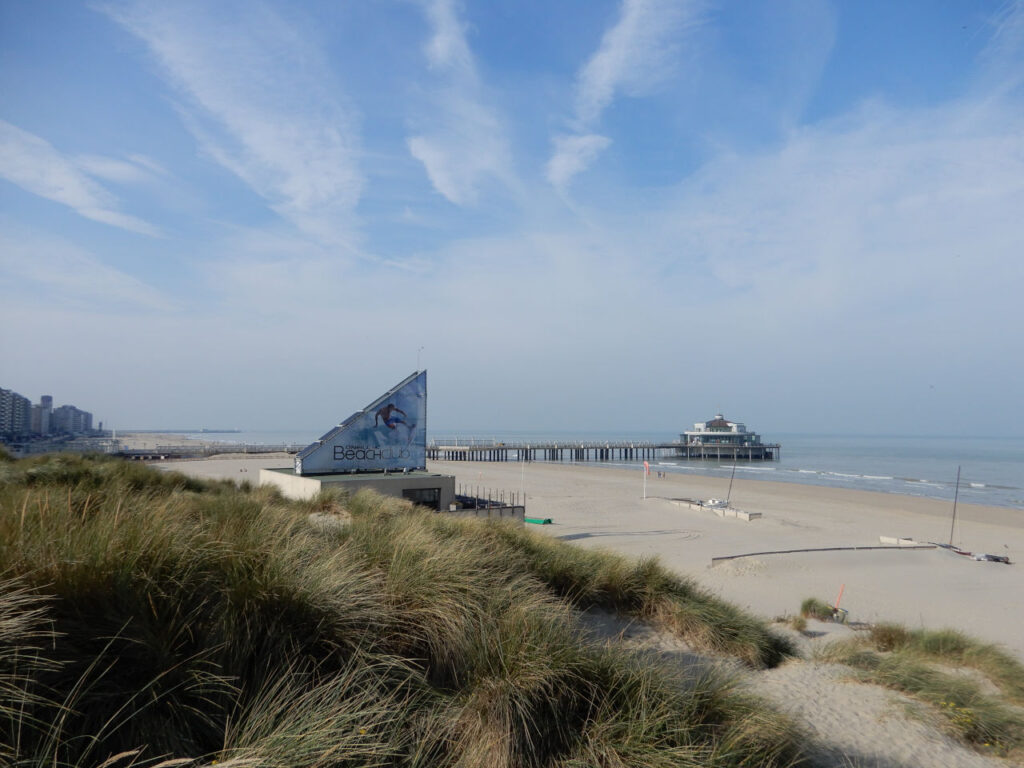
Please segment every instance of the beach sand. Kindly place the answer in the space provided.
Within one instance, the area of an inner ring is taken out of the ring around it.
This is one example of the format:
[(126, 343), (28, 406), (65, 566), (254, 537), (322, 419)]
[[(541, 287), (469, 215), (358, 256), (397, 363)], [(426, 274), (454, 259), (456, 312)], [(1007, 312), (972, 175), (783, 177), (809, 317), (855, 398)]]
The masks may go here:
[(133, 450), (154, 450), (159, 446), (205, 445), (208, 441), (191, 439), (184, 434), (178, 433), (152, 433), (146, 432), (138, 433), (127, 432), (118, 434), (116, 438), (124, 449)]
[[(943, 550), (915, 550), (794, 553), (741, 558), (712, 565), (712, 557), (785, 549), (879, 545), (879, 535), (946, 542), (950, 536), (951, 504), (929, 499), (752, 480), (734, 482), (731, 505), (763, 516), (749, 522), (675, 504), (672, 499), (725, 497), (726, 486), (721, 479), (686, 475), (649, 476), (645, 500), (641, 471), (540, 463), (429, 463), (428, 470), (455, 475), (459, 484), (506, 493), (525, 491), (528, 516), (553, 518), (553, 525), (531, 526), (533, 530), (586, 547), (599, 547), (632, 556), (657, 556), (666, 566), (691, 577), (711, 591), (767, 619), (798, 613), (801, 600), (812, 596), (831, 603), (843, 587), (842, 603), (852, 622), (888, 621), (932, 629), (951, 627), (1002, 646), (1024, 660), (1024, 510), (960, 504), (954, 542), (972, 551), (1008, 555), (1014, 565), (975, 561)], [(776, 625), (804, 649), (803, 657), (771, 670), (742, 672), (744, 685), (796, 719), (807, 735), (812, 765), (830, 768), (1004, 768), (1010, 763), (976, 752), (946, 736), (934, 713), (900, 693), (856, 681), (850, 668), (813, 661), (813, 648), (838, 637), (853, 636), (852, 627), (810, 621), (806, 637)], [(583, 618), (598, 639), (684, 665), (720, 663), (694, 652), (675, 636), (607, 614), (588, 612)], [(163, 462), (159, 466), (199, 477), (254, 481), (260, 467), (289, 466), (290, 455)]]
[(729, 504), (763, 517), (746, 521), (676, 504), (671, 499), (725, 497), (729, 484), (720, 478), (673, 474), (660, 478), (654, 473), (647, 478), (647, 499), (643, 499), (642, 472), (581, 465), (431, 462), (430, 470), (454, 475), (463, 485), (525, 493), (527, 516), (552, 518), (554, 525), (534, 527), (540, 532), (587, 547), (599, 547), (634, 556), (656, 556), (669, 568), (691, 577), (720, 596), (765, 618), (796, 614), (803, 599), (812, 596), (833, 604), (843, 588), (841, 606), (849, 611), (849, 621), (869, 622), (892, 621), (911, 627), (951, 627), (1005, 647), (1024, 660), (1024, 510), (959, 504), (954, 542), (971, 551), (1009, 556), (1014, 565), (978, 561), (940, 549), (843, 551), (763, 555), (713, 563), (711, 558), (757, 552), (809, 548), (880, 546), (879, 536), (906, 537), (921, 541), (949, 542), (953, 505), (934, 499), (756, 480), (735, 480)]
[[(644, 500), (642, 472), (591, 466), (544, 463), (429, 462), (430, 471), (455, 475), (457, 485), (510, 494), (525, 491), (527, 516), (551, 518), (553, 525), (533, 526), (536, 531), (586, 547), (604, 548), (635, 557), (657, 556), (668, 568), (692, 577), (710, 591), (767, 619), (796, 614), (804, 598), (814, 597), (832, 604), (843, 589), (841, 604), (852, 622), (897, 622), (910, 627), (953, 628), (1001, 645), (1024, 660), (1024, 510), (959, 504), (953, 542), (970, 551), (1008, 556), (1014, 565), (978, 561), (940, 549), (835, 551), (761, 555), (712, 563), (712, 558), (767, 551), (813, 548), (880, 546), (879, 536), (904, 537), (922, 541), (949, 542), (953, 505), (934, 499), (747, 479), (734, 481), (730, 506), (763, 515), (749, 522), (674, 503), (673, 499), (724, 497), (728, 486), (724, 479), (676, 474), (649, 476)], [(160, 463), (195, 477), (257, 481), (259, 468), (290, 466), (293, 458), (285, 453), (248, 457), (242, 455)]]

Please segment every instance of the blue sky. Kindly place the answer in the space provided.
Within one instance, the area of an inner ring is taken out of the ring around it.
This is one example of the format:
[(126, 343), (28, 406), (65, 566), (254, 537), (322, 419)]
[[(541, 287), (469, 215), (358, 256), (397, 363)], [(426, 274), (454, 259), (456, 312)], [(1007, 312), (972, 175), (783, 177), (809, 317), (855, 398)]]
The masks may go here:
[(762, 431), (929, 434), (974, 433), (1019, 434), (1024, 422), (1024, 8), (1022, 2), (819, 2), (721, 3), (672, 0), (473, 2), (31, 2), (0, 2), (0, 386), (85, 407), (110, 426), (321, 429), (357, 410), (421, 364), (430, 372), (430, 428), (464, 430), (678, 431), (719, 411)]

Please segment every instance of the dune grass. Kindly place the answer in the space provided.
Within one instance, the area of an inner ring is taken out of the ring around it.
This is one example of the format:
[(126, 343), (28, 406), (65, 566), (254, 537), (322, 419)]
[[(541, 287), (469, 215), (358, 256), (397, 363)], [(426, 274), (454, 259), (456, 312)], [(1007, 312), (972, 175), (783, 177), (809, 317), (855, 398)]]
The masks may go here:
[[(821, 660), (849, 665), (860, 673), (863, 680), (898, 690), (926, 703), (941, 716), (951, 732), (969, 745), (1004, 756), (1024, 757), (1024, 710), (1019, 706), (1021, 686), (1024, 682), (1024, 669), (1014, 658), (997, 647), (977, 641), (953, 630), (910, 630), (894, 624), (882, 624), (871, 628), (867, 636), (830, 644), (817, 653)], [(973, 668), (996, 687), (998, 694), (986, 693), (979, 679), (962, 673), (964, 668)]]
[(502, 526), (484, 528), (481, 534), (493, 542), (493, 546), (514, 559), (517, 567), (530, 573), (553, 589), (560, 596), (581, 608), (600, 607), (657, 624), (681, 636), (697, 649), (734, 656), (755, 667), (773, 667), (797, 652), (788, 639), (771, 631), (764, 622), (713, 596), (688, 579), (675, 575), (660, 565), (655, 558), (633, 560), (607, 551), (581, 549), (524, 528)]
[(807, 630), (807, 622), (805, 617), (801, 615), (797, 615), (782, 619), (782, 621), (790, 626), (794, 630), (801, 633), (805, 633)]
[(833, 611), (833, 606), (817, 598), (810, 597), (801, 602), (800, 616), (804, 618), (811, 618), (823, 621), (828, 621), (832, 619)]
[[(788, 719), (740, 691), (725, 674), (708, 670), (695, 678), (591, 641), (576, 619), (578, 606), (600, 605), (659, 620), (710, 647), (725, 649), (751, 663), (771, 663), (786, 650), (761, 624), (648, 563), (589, 553), (506, 526), (425, 513), (402, 501), (364, 493), (345, 500), (327, 496), (302, 504), (285, 501), (274, 491), (203, 482), (109, 459), (63, 455), (0, 463), (0, 751), (0, 762), (14, 766), (210, 764), (241, 766), (684, 766), (797, 765), (802, 759), (799, 734)], [(342, 526), (312, 526), (308, 514), (345, 511), (352, 519)], [(722, 626), (702, 630), (708, 619)]]
[(973, 668), (982, 673), (999, 688), (1005, 697), (1016, 704), (1024, 704), (1024, 665), (1008, 652), (992, 644), (984, 643), (953, 629), (929, 630), (925, 629), (909, 630), (899, 625), (883, 624), (873, 625), (870, 631), (870, 642), (878, 651), (900, 651), (906, 654), (912, 654), (948, 665)]

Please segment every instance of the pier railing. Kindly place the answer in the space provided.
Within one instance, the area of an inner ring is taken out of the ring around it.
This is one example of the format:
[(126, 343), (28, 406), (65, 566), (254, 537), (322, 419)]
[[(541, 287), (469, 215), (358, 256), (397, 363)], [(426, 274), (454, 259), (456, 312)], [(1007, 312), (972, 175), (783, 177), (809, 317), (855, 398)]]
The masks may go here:
[(302, 444), (285, 443), (277, 444), (222, 443), (202, 444), (158, 445), (152, 448), (127, 449), (119, 447), (111, 452), (126, 458), (149, 460), (169, 458), (203, 458), (226, 454), (240, 454), (255, 455), (273, 453), (296, 453), (306, 446)]
[(519, 442), (468, 440), (461, 439), (457, 442), (434, 440), (428, 445), (426, 451), (428, 459), (455, 461), (597, 461), (651, 459), (665, 456), (676, 451), (680, 446), (679, 442), (629, 441), (551, 441)]
[(426, 449), (427, 459), (449, 461), (570, 461), (574, 462), (624, 460), (643, 460), (669, 457), (688, 460), (751, 461), (779, 460), (781, 453), (780, 444), (738, 445), (716, 444), (689, 444), (678, 440), (661, 442), (637, 440), (595, 441), (501, 441), (493, 439), (467, 438), (431, 439)]

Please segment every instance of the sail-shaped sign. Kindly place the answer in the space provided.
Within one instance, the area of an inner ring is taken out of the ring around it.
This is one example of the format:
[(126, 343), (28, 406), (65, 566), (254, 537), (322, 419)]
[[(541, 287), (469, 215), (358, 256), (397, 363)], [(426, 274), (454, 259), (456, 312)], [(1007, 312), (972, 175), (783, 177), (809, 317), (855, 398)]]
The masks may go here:
[(426, 370), (414, 373), (362, 410), (354, 414), (299, 453), (294, 461), (296, 475), (405, 470), (426, 470)]

